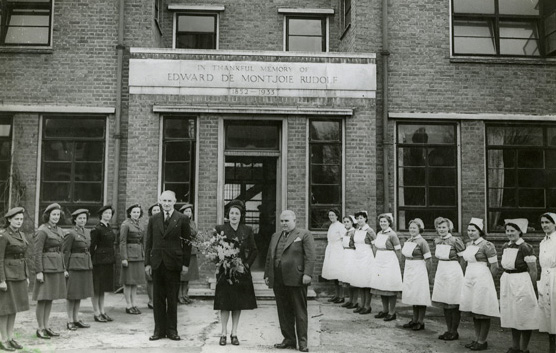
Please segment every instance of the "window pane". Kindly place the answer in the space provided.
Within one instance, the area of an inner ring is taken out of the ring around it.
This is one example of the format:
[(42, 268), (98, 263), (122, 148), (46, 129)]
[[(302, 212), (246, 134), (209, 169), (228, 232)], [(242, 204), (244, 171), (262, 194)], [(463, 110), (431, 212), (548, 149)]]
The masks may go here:
[(190, 163), (165, 163), (164, 173), (164, 177), (165, 181), (170, 182), (185, 182), (189, 181), (190, 177)]
[(311, 144), (311, 163), (316, 164), (341, 164), (341, 145), (317, 144)]
[(104, 142), (98, 142), (89, 141), (85, 142), (75, 142), (75, 161), (103, 161), (104, 157)]
[(451, 168), (429, 168), (429, 186), (456, 186), (456, 170)]
[(339, 166), (334, 166), (326, 165), (322, 166), (316, 165), (318, 166), (312, 166), (312, 177), (311, 183), (318, 184), (339, 184), (341, 180), (341, 172)]
[(546, 163), (546, 167), (549, 168), (556, 168), (556, 150), (546, 150), (545, 153)]
[(195, 32), (215, 32), (215, 23), (216, 19), (214, 15), (206, 16), (182, 15), (178, 16), (178, 31)]
[(515, 157), (515, 150), (499, 150), (489, 149), (488, 152), (488, 163), (489, 167), (498, 168), (512, 168), (516, 166)]
[(45, 137), (54, 137), (69, 138), (73, 137), (94, 138), (104, 138), (105, 119), (73, 118), (49, 118), (45, 119), (44, 134)]
[(556, 207), (556, 189), (551, 189), (547, 191), (547, 207), (552, 209)]
[(500, 53), (503, 55), (539, 56), (540, 54), (538, 47), (538, 32), (535, 23), (525, 22), (515, 22), (499, 21), (500, 41)]
[(400, 168), (399, 173), (399, 180), (401, 181), (400, 186), (425, 186), (425, 168)]
[(216, 49), (216, 34), (178, 34), (176, 37), (176, 48), (181, 49)]
[(186, 162), (190, 161), (192, 157), (191, 154), (191, 141), (186, 141), (182, 142), (165, 142), (165, 161), (182, 161)]
[(322, 52), (326, 50), (323, 47), (323, 42), (321, 37), (314, 37), (290, 36), (289, 39), (288, 51), (293, 51), (316, 52)]
[(488, 186), (493, 188), (506, 187), (516, 187), (516, 174), (515, 170), (503, 169), (494, 169), (490, 168), (488, 171)]
[(88, 201), (93, 202), (100, 202), (102, 199), (102, 183), (74, 183), (74, 202), (84, 202)]
[[(10, 163), (8, 162), (0, 162), (0, 181), (5, 181), (8, 179), (10, 170)], [(0, 195), (0, 200), (2, 200), (2, 198)]]
[(3, 140), (1, 141), (0, 142), (0, 160), (9, 160), (11, 156), (11, 141), (9, 140)]
[(437, 148), (430, 148), (428, 151), (428, 165), (433, 166), (456, 166), (456, 159), (455, 148), (443, 147), (439, 147)]
[(403, 148), (399, 148), (399, 162), (398, 162), (400, 166), (426, 166), (426, 161), (425, 157), (426, 155), (426, 148), (418, 147), (405, 147)]
[(495, 9), (494, 4), (494, 0), (453, 0), (454, 13), (471, 13), (490, 14), (494, 14)]
[(341, 134), (341, 126), (339, 121), (310, 121), (310, 137), (311, 141), (340, 141), (341, 139), (340, 132)]
[(487, 129), (487, 141), (488, 145), (517, 146), (541, 146), (543, 143), (543, 129), (539, 127), (511, 126), (489, 126)]
[(548, 140), (548, 144), (551, 146), (556, 146), (556, 128), (548, 128), (547, 130)]
[(71, 181), (71, 163), (44, 163), (43, 176), (43, 180), (48, 181)]
[(524, 169), (522, 170), (518, 170), (518, 187), (544, 187), (544, 170), (532, 169)]
[(545, 206), (544, 193), (544, 189), (524, 189), (519, 191), (519, 207), (535, 207), (544, 208)]
[(425, 193), (425, 187), (416, 188), (418, 187), (405, 187), (403, 188), (399, 188), (399, 206), (426, 206)]
[(50, 10), (30, 9), (17, 9), (8, 14), (6, 36), (4, 40), (5, 44), (34, 44), (47, 45), (49, 42), (50, 30), (49, 32), (50, 16)]
[(194, 139), (195, 137), (195, 119), (174, 119), (168, 118), (164, 120), (164, 138), (167, 139), (173, 138)]
[(340, 203), (341, 199), (341, 192), (339, 186), (332, 186), (326, 185), (328, 186), (311, 186), (311, 204), (336, 204)]
[(539, 0), (499, 0), (499, 10), (500, 14), (525, 15), (539, 15)]
[(70, 202), (70, 183), (63, 183), (57, 182), (55, 183), (43, 182), (42, 187), (41, 193), (42, 193), (41, 201), (45, 202), (64, 201)]
[(311, 207), (310, 214), (310, 225), (311, 229), (328, 229), (329, 225), (330, 225), (330, 221), (328, 217), (328, 210), (333, 207), (340, 209), (340, 205), (330, 205), (332, 206), (320, 207)]
[(164, 186), (164, 190), (171, 190), (175, 192), (176, 194), (176, 198), (178, 203), (191, 202), (191, 199), (192, 195), (190, 195), (190, 184), (188, 183), (165, 183)]
[(291, 18), (288, 20), (289, 26), (289, 35), (303, 35), (318, 36), (322, 36), (323, 28), (322, 29), (323, 24), (323, 20), (319, 18), (317, 19), (297, 19)]
[(490, 188), (488, 192), (489, 198), (489, 207), (494, 208), (498, 208), (506, 206), (514, 207), (516, 203), (515, 193), (515, 189)]
[(548, 170), (546, 174), (546, 183), (549, 188), (556, 188), (556, 170)]
[(543, 168), (544, 166), (543, 162), (544, 162), (543, 150), (518, 150), (518, 168)]
[(456, 192), (454, 188), (432, 188), (432, 186), (429, 190), (429, 200), (428, 204), (432, 206), (452, 206), (456, 204)]
[(237, 122), (232, 122), (226, 125), (226, 149), (239, 149), (243, 150), (264, 149), (277, 150), (279, 147), (279, 127), (275, 124), (261, 124)]
[(0, 122), (0, 137), (10, 137), (11, 135), (11, 124), (2, 122), (1, 124)]
[(480, 54), (491, 55), (496, 54), (493, 23), (488, 20), (453, 20), (454, 40), (454, 53), (465, 54)]
[(434, 125), (400, 124), (398, 127), (398, 143), (411, 144), (455, 144), (455, 125)]
[(75, 181), (103, 181), (103, 163), (75, 163)]
[(44, 156), (43, 159), (46, 161), (73, 161), (73, 147), (74, 143), (66, 141), (43, 141), (43, 150), (42, 152)]

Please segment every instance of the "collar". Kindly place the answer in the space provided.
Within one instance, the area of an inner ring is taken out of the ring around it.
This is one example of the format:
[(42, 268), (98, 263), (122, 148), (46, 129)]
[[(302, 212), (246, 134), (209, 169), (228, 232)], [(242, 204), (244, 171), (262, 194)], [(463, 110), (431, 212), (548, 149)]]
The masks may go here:
[(480, 237), (479, 238), (473, 241), (472, 243), (473, 245), (477, 245), (484, 241), (484, 238)]
[(168, 212), (169, 217), (172, 217), (174, 210), (174, 209), (169, 210), (171, 211), (167, 211), (163, 210), (162, 212), (165, 218), (166, 215), (166, 212)]
[(48, 228), (51, 229), (57, 229), (57, 225), (55, 224), (53, 224), (49, 222), (47, 222)]
[(444, 240), (446, 240), (450, 238), (451, 236), (452, 238), (452, 234), (450, 233), (449, 233), (444, 237), (440, 237)]
[(100, 220), (100, 223), (106, 227), (108, 228), (110, 227), (109, 223), (104, 221), (105, 220)]
[(129, 218), (131, 222), (132, 223), (136, 225), (140, 224), (139, 223), (139, 219), (136, 220), (132, 218)]
[(79, 231), (84, 232), (84, 227), (81, 227), (76, 225), (75, 228), (75, 229)]
[(556, 237), (556, 232), (553, 232), (553, 233), (546, 235), (544, 239), (547, 240), (555, 239)]
[[(353, 230), (355, 230), (355, 228), (353, 227), (349, 228), (351, 229), (347, 229), (347, 232), (349, 232)], [(346, 234), (347, 236), (347, 233)]]
[(414, 237), (412, 235), (408, 240), (408, 241), (412, 241), (422, 238), (422, 236), (423, 235), (419, 234), (418, 235)]
[(358, 230), (366, 230), (370, 228), (368, 224), (366, 224), (363, 226), (356, 229)]
[(14, 233), (18, 233), (19, 231), (19, 227), (18, 229), (14, 229), (10, 226), (8, 226), (7, 228), (12, 234)]
[(391, 227), (386, 228), (388, 229), (382, 230), (381, 229), (381, 233), (387, 233), (392, 232), (392, 231)]
[[(514, 244), (519, 245), (523, 244), (524, 242), (523, 238), (519, 238)], [(511, 244), (512, 244), (511, 240), (510, 243)]]

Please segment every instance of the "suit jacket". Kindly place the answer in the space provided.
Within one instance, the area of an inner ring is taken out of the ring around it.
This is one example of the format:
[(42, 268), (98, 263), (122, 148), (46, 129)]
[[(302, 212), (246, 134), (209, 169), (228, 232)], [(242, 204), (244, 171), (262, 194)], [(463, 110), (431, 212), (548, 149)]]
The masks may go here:
[(90, 232), (91, 239), (90, 252), (92, 259), (93, 265), (100, 264), (98, 265), (111, 264), (115, 264), (115, 254), (116, 236), (109, 225), (107, 226), (100, 222)]
[(55, 273), (64, 272), (65, 268), (61, 249), (64, 236), (62, 229), (59, 227), (52, 228), (49, 224), (42, 224), (37, 231), (34, 240), (34, 253), (35, 273), (43, 272), (48, 273)]
[(26, 279), (30, 276), (29, 265), (27, 258), (28, 253), (31, 248), (28, 241), (23, 233), (18, 231), (14, 232), (10, 227), (0, 230), (0, 282), (7, 281), (18, 281)]
[[(284, 249), (281, 258), (281, 262), (282, 278), (285, 286), (303, 286), (302, 280), (304, 274), (312, 277), (315, 263), (316, 255), (314, 240), (312, 235), (309, 231), (295, 228), (290, 233), (286, 241)], [(273, 234), (269, 247), (266, 261), (264, 277), (269, 279), (269, 285), (272, 289), (274, 285), (274, 261), (276, 254), (277, 243), (282, 231)]]
[(144, 227), (139, 222), (135, 222), (128, 218), (121, 224), (120, 231), (120, 255), (122, 260), (126, 260), (133, 262), (144, 261), (144, 251), (143, 247)]
[(145, 253), (145, 266), (150, 265), (155, 270), (163, 263), (168, 270), (181, 271), (182, 266), (189, 266), (191, 254), (191, 245), (189, 242), (191, 238), (190, 219), (186, 216), (179, 212), (174, 210), (170, 219), (168, 227), (164, 230), (164, 212), (160, 212), (149, 219), (147, 230), (147, 237)]
[(90, 232), (86, 229), (81, 229), (78, 227), (74, 227), (66, 235), (63, 242), (62, 248), (64, 259), (64, 263), (67, 270), (91, 270), (93, 267), (91, 256), (89, 252), (90, 242)]

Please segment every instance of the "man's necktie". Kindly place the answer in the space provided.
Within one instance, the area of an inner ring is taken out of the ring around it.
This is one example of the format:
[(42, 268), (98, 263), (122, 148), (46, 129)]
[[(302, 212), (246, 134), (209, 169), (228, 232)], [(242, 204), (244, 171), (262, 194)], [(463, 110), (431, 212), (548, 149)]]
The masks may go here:
[(165, 229), (168, 227), (170, 219), (170, 216), (168, 211), (166, 211), (165, 214), (164, 225)]

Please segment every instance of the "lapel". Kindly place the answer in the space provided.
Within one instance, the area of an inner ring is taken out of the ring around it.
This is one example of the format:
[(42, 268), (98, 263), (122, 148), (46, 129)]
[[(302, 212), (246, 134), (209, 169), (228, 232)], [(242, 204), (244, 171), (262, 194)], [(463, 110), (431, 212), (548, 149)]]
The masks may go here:
[(157, 228), (160, 229), (160, 233), (164, 236), (164, 216), (163, 211), (153, 216), (155, 217), (154, 221)]
[[(165, 237), (177, 224), (178, 218), (178, 211), (174, 210), (174, 211), (170, 217), (170, 220), (168, 226), (165, 231), (163, 236)], [(164, 224), (163, 227), (162, 229), (164, 229)]]
[(299, 230), (296, 228), (289, 233), (291, 234), (289, 234), (284, 247), (284, 251), (291, 245), (298, 236)]
[(274, 259), (275, 257), (277, 242), (280, 236), (281, 232), (276, 232), (272, 237), (269, 246), (271, 253), (271, 258)]

